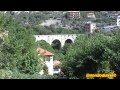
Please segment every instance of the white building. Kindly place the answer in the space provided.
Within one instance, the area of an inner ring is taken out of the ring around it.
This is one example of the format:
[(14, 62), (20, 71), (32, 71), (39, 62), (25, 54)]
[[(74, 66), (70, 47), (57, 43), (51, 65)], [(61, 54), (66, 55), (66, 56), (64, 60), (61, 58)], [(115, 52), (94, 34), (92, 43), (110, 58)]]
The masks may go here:
[(94, 18), (95, 20), (96, 17), (93, 11), (89, 12), (87, 14), (88, 19), (89, 18)]
[(80, 18), (81, 14), (80, 15), (80, 11), (67, 11), (67, 16), (70, 18)]
[(118, 16), (117, 17), (117, 26), (120, 27), (120, 15)]
[[(54, 54), (46, 50), (41, 48), (37, 48), (37, 52), (39, 53), (40, 57), (42, 60), (40, 60), (44, 62), (42, 63), (47, 66), (48, 71), (48, 75), (50, 75), (59, 74), (61, 71), (60, 67), (56, 67), (60, 65), (60, 61), (56, 60), (58, 61), (54, 60), (53, 59)], [(42, 76), (44, 74), (44, 70), (43, 69), (39, 72)]]
[(86, 23), (84, 27), (86, 33), (87, 32), (93, 33), (96, 29), (96, 23), (94, 23), (90, 21)]

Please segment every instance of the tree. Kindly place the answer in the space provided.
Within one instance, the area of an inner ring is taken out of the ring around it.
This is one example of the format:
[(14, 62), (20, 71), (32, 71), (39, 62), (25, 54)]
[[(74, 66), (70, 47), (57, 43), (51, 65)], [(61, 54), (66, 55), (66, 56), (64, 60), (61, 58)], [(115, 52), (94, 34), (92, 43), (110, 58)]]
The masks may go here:
[(109, 46), (109, 47), (111, 51), (109, 51), (109, 56), (111, 67), (115, 72), (117, 74), (117, 78), (120, 78), (120, 74), (119, 76), (120, 70), (119, 71), (120, 65), (119, 66), (120, 61), (120, 31), (119, 31), (115, 34), (117, 35), (114, 35), (110, 45)]
[[(65, 60), (64, 65), (65, 66), (68, 72), (65, 74), (69, 77), (73, 76), (71, 77), (83, 78), (81, 79), (86, 78), (86, 74), (89, 73), (93, 74), (101, 72), (102, 73), (108, 73), (113, 72), (113, 70), (110, 66), (111, 64), (106, 67), (107, 66), (104, 66), (106, 62), (110, 63), (112, 61), (109, 58), (110, 53), (108, 45), (109, 47), (111, 40), (111, 39), (101, 34), (98, 34), (94, 33), (96, 34), (91, 34), (82, 36), (78, 38), (77, 39), (73, 45), (69, 47), (67, 52), (65, 56)], [(71, 74), (72, 72), (72, 76)]]
[(17, 25), (16, 27), (18, 28), (13, 28), (15, 29), (9, 31), (8, 35), (8, 39), (7, 37), (4, 44), (3, 53), (4, 51), (4, 59), (5, 65), (4, 63), (4, 68), (7, 68), (13, 71), (17, 71), (16, 70), (23, 73), (28, 73), (32, 74), (36, 72), (38, 69), (38, 58), (36, 50), (37, 46), (35, 42), (35, 38), (31, 35), (29, 31), (28, 32), (25, 28), (21, 28), (23, 27)]
[(37, 42), (38, 47), (40, 47), (47, 50), (51, 52), (54, 52), (54, 50), (50, 45), (50, 44), (43, 40)]
[(72, 44), (70, 43), (65, 43), (64, 47), (62, 49), (62, 54), (65, 55), (68, 49), (68, 47)]

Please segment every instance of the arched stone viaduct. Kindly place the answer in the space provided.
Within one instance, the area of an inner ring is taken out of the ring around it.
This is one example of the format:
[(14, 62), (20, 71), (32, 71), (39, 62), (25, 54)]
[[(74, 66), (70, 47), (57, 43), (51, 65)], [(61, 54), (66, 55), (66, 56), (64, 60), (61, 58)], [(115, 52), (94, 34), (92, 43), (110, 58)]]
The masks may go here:
[(64, 46), (66, 41), (69, 40), (73, 41), (72, 42), (73, 44), (75, 40), (79, 34), (63, 34), (61, 35), (34, 35), (36, 39), (36, 41), (40, 41), (43, 40), (50, 44), (51, 46), (52, 44), (52, 42), (56, 40), (59, 40), (61, 44), (61, 48), (62, 47)]

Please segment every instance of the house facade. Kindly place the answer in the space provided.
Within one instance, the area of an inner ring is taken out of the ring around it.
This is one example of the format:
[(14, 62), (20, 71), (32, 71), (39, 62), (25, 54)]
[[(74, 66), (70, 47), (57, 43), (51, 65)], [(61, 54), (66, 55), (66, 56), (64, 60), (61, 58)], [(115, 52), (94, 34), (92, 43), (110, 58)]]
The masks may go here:
[[(56, 68), (58, 65), (59, 67), (60, 61), (58, 60), (54, 60), (54, 54), (46, 50), (41, 48), (37, 48), (37, 51), (40, 56), (40, 57), (43, 62), (43, 64), (47, 66), (48, 75), (50, 75), (59, 74), (61, 71), (60, 67)], [(41, 70), (40, 73), (41, 75), (44, 74), (44, 70)]]

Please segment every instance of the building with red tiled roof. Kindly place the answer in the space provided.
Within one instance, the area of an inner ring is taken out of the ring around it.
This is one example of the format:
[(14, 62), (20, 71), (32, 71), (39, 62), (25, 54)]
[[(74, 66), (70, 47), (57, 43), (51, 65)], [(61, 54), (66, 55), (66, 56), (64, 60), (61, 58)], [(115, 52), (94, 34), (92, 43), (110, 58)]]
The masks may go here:
[[(40, 59), (43, 61), (45, 66), (47, 66), (48, 70), (47, 70), (49, 75), (53, 75), (53, 56), (54, 54), (46, 50), (41, 48), (37, 48), (37, 50), (36, 50), (39, 54), (40, 55)], [(43, 74), (43, 69), (42, 72)], [(41, 72), (40, 71), (40, 73), (41, 73)]]
[[(47, 66), (48, 70), (48, 74), (50, 75), (59, 74), (61, 70), (60, 67), (57, 67), (62, 63), (58, 60), (53, 60), (53, 58), (54, 54), (42, 48), (37, 48), (37, 50), (36, 50), (39, 54), (40, 56), (41, 54), (40, 58), (43, 59), (41, 60), (45, 62), (43, 63)], [(43, 75), (43, 70), (39, 73), (42, 73)]]

